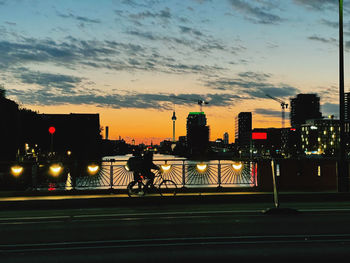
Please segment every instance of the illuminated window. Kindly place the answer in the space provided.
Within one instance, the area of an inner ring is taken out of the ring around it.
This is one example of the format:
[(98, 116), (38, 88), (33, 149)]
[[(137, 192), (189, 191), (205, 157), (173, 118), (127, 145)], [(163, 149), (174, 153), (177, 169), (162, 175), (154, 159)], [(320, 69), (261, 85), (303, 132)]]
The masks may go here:
[(321, 166), (318, 166), (317, 176), (318, 175), (320, 178), (321, 174)]

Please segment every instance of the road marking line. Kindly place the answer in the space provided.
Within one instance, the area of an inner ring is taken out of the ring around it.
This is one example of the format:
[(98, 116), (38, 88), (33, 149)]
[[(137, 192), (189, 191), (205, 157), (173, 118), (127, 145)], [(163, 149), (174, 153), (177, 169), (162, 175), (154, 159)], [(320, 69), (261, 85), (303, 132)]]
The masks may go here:
[[(243, 240), (266, 239), (285, 239), (289, 238), (296, 239), (311, 240), (312, 238), (320, 240), (322, 238), (346, 238), (350, 239), (350, 234), (298, 234), (296, 235), (293, 234), (289, 235), (261, 235), (239, 236), (218, 236), (196, 237), (188, 237), (166, 238), (138, 239), (112, 240), (88, 241), (59, 242), (45, 243), (14, 244), (6, 244), (0, 245), (0, 248), (13, 247), (45, 246), (47, 247), (52, 246), (57, 246), (80, 245), (98, 244), (123, 243), (137, 243), (164, 242), (175, 241), (180, 242), (191, 241), (204, 241), (208, 242), (211, 240), (238, 240), (245, 239)], [(347, 239), (340, 239), (345, 240)]]
[[(157, 247), (174, 246), (208, 245), (225, 245), (234, 244), (238, 245), (253, 244), (292, 244), (305, 243), (350, 242), (350, 235), (292, 235), (288, 236), (273, 236), (275, 238), (283, 238), (278, 240), (262, 240), (273, 237), (271, 236), (264, 236), (232, 237), (228, 237), (178, 238), (153, 239), (127, 240), (94, 241), (78, 242), (74, 242), (34, 244), (4, 245), (0, 245), (0, 253), (14, 253), (28, 251), (50, 251), (96, 249), (117, 248)], [(312, 237), (324, 237), (329, 239), (312, 239)], [(283, 240), (287, 238), (296, 238), (300, 238), (296, 240)], [(176, 241), (173, 243), (162, 243), (165, 241)], [(254, 238), (260, 238), (260, 240), (254, 240)], [(345, 237), (348, 239), (343, 239), (340, 237)]]
[[(0, 224), (12, 223), (10, 221), (17, 221), (25, 223), (30, 223), (36, 220), (40, 220), (42, 221), (47, 220), (50, 222), (53, 220), (61, 220), (88, 219), (95, 218), (101, 220), (103, 220), (99, 218), (110, 219), (114, 219), (116, 220), (121, 219), (124, 217), (148, 217), (157, 216), (170, 217), (176, 218), (176, 216), (180, 216), (189, 218), (197, 216), (219, 215), (240, 214), (249, 214), (249, 216), (261, 216), (264, 209), (253, 209), (249, 210), (227, 210), (197, 211), (193, 211), (189, 212), (185, 211), (171, 212), (151, 212), (133, 213), (129, 213), (97, 214), (93, 214), (61, 216), (48, 216), (18, 217), (0, 218)], [(303, 212), (350, 212), (350, 208), (312, 208), (308, 209), (297, 209), (298, 211)]]

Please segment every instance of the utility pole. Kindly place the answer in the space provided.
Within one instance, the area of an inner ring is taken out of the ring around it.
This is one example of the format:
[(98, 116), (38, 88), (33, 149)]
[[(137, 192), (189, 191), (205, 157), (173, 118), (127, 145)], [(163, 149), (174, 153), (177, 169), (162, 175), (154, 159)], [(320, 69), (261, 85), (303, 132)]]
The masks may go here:
[(345, 113), (344, 90), (344, 59), (343, 36), (343, 0), (339, 0), (339, 104), (340, 126), (340, 141), (339, 145), (340, 145), (339, 157), (337, 165), (338, 188), (338, 192), (349, 192), (348, 170), (348, 166), (345, 149)]

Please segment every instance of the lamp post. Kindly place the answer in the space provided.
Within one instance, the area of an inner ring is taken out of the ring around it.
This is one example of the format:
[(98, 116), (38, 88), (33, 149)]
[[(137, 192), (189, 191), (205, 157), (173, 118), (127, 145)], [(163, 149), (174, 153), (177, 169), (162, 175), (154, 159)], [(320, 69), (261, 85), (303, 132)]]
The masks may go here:
[(343, 0), (339, 0), (339, 105), (340, 127), (340, 146), (339, 157), (337, 165), (338, 187), (338, 192), (349, 192), (348, 171), (348, 167), (345, 149), (345, 114), (344, 91), (344, 58), (343, 35)]
[(49, 126), (49, 132), (51, 135), (50, 150), (51, 155), (53, 155), (53, 136), (56, 130), (55, 127), (51, 126), (50, 128)]

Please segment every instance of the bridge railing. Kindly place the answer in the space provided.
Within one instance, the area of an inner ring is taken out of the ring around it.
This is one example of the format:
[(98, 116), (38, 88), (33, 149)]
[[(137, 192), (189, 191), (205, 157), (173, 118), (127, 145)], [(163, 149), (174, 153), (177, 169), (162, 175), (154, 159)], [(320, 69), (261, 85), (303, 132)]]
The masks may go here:
[[(81, 172), (72, 172), (75, 171), (84, 171), (82, 167), (78, 168), (71, 164), (68, 168), (62, 165), (60, 175), (54, 174), (52, 166), (46, 166), (35, 164), (28, 164), (23, 167), (23, 171), (16, 175), (10, 170), (14, 167), (6, 167), (0, 174), (0, 190), (70, 190), (75, 189), (79, 190), (116, 189), (125, 189), (129, 182), (134, 179), (133, 172), (128, 169), (127, 164), (127, 160), (105, 160), (100, 164), (98, 172), (89, 174)], [(258, 186), (257, 179), (258, 175), (257, 171), (257, 162), (253, 161), (219, 161), (221, 160), (202, 162), (177, 159), (168, 160), (154, 160), (154, 163), (161, 167), (162, 175), (164, 179), (168, 179), (174, 181), (178, 187), (194, 188), (199, 187), (232, 187), (250, 188)], [(156, 177), (155, 184), (159, 183), (160, 177)], [(157, 176), (158, 171), (154, 170)]]
[[(246, 161), (220, 161), (200, 162), (180, 160), (155, 160), (154, 163), (161, 167), (163, 179), (168, 179), (174, 181), (178, 187), (238, 187), (245, 187), (249, 188), (257, 186), (257, 163)], [(129, 182), (133, 180), (133, 172), (129, 171), (125, 161), (104, 161), (100, 171), (97, 175), (90, 177), (76, 177), (75, 189), (97, 189), (95, 188), (104, 189), (108, 188), (115, 189), (126, 188)], [(162, 179), (156, 177), (155, 183)], [(158, 171), (154, 170), (157, 176)]]

